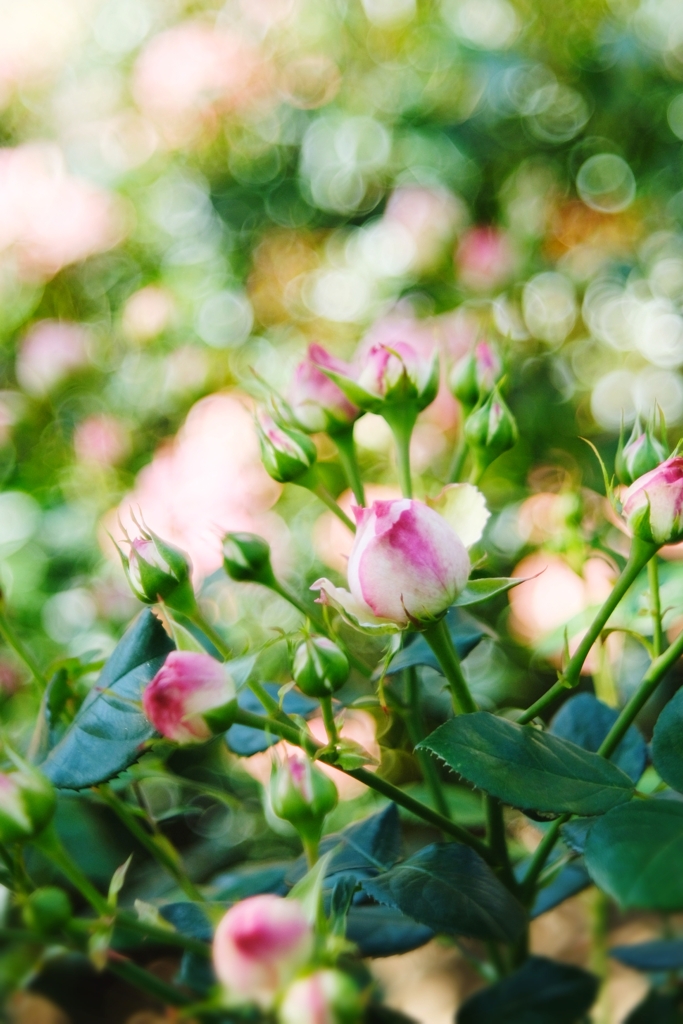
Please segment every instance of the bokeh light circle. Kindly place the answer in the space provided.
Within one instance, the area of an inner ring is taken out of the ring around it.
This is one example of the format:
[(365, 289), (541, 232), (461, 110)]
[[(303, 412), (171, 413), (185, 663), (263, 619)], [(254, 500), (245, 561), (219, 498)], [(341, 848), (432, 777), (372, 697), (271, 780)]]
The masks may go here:
[(611, 153), (599, 153), (586, 160), (580, 168), (576, 179), (577, 191), (585, 204), (595, 210), (607, 213), (616, 213), (625, 209), (632, 203), (636, 193), (636, 184), (635, 177), (630, 167), (621, 157)]

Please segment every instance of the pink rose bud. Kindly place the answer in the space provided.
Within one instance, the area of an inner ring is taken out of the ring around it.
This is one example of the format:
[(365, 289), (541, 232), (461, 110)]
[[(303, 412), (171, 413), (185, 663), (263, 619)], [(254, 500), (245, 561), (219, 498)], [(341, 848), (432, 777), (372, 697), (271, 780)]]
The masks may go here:
[(287, 757), (285, 762), (273, 771), (270, 782), (270, 795), (271, 805), (275, 815), (292, 824), (306, 844), (319, 842), (325, 817), (336, 807), (338, 800), (337, 789), (332, 779), (318, 768), (304, 755)]
[(295, 419), (302, 429), (310, 433), (322, 431), (332, 434), (349, 428), (360, 415), (360, 409), (349, 400), (339, 386), (326, 376), (321, 367), (325, 367), (346, 374), (350, 368), (344, 363), (328, 354), (322, 346), (314, 344), (309, 347), (308, 358), (297, 366), (290, 387), (288, 398)]
[(321, 591), (321, 602), (334, 604), (351, 623), (373, 631), (386, 632), (432, 622), (442, 616), (466, 585), (471, 567), (466, 547), (445, 518), (419, 500), (398, 499), (387, 501), (376, 501), (370, 509), (354, 508), (358, 528), (348, 564), (349, 592), (335, 586), (327, 579), (319, 579), (310, 589)]
[(683, 456), (672, 456), (656, 468), (640, 477), (629, 487), (624, 496), (622, 510), (624, 518), (635, 536), (659, 546), (680, 541), (683, 537)]
[(397, 341), (390, 344), (376, 343), (370, 347), (361, 359), (358, 367), (347, 367), (341, 370), (330, 365), (319, 364), (326, 375), (339, 386), (348, 399), (364, 411), (383, 414), (388, 406), (409, 402), (414, 403), (417, 410), (422, 410), (436, 398), (439, 382), (439, 362), (436, 350), (427, 358), (408, 342)]
[(265, 1011), (271, 1008), (278, 994), (308, 962), (313, 952), (314, 942), (313, 931), (302, 906), (297, 900), (271, 895), (258, 895), (244, 900), (232, 907), (223, 917), (217, 927), (213, 942), (213, 962), (216, 975), (224, 990), (229, 1003), (255, 1003)]
[(296, 981), (287, 989), (278, 1013), (278, 1024), (358, 1024), (363, 1014), (363, 999), (356, 985), (350, 977), (339, 970), (323, 969)]
[(272, 478), (281, 483), (295, 481), (306, 473), (316, 461), (317, 453), (315, 445), (306, 435), (295, 429), (278, 424), (268, 413), (261, 409), (257, 416), (257, 426), (263, 463), (266, 470)]
[(615, 462), (615, 469), (617, 476), (621, 483), (629, 485), (646, 473), (654, 469), (667, 459), (668, 452), (664, 444), (655, 435), (650, 426), (644, 432), (638, 418), (637, 418), (628, 442), (624, 446), (622, 430)]
[(236, 692), (234, 683), (227, 668), (207, 654), (189, 651), (172, 651), (143, 693), (142, 702), (145, 715), (161, 735), (177, 743), (184, 744), (208, 740), (213, 734), (225, 731), (232, 723), (236, 706)]
[(49, 781), (39, 772), (15, 757), (13, 758), (20, 767), (19, 771), (0, 774), (0, 841), (3, 845), (19, 842), (33, 838), (47, 826), (52, 818), (56, 805), (55, 791)]
[(483, 341), (476, 344), (473, 350), (455, 363), (449, 376), (449, 385), (451, 391), (467, 410), (473, 409), (479, 400), (488, 396), (500, 377), (502, 368), (500, 357), (491, 343)]
[(190, 577), (191, 565), (187, 555), (148, 530), (144, 530), (141, 536), (130, 541), (130, 551), (127, 556), (119, 547), (119, 553), (131, 587), (138, 599), (146, 603), (152, 604), (162, 601), (173, 609), (187, 614), (195, 611), (196, 603)]

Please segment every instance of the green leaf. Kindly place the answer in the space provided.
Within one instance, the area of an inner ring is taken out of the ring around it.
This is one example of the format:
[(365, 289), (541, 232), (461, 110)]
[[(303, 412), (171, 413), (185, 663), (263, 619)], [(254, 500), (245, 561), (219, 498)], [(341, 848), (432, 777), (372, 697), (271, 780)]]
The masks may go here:
[(483, 578), (474, 580), (470, 579), (467, 585), (455, 601), (456, 607), (462, 607), (477, 604), (510, 590), (527, 581), (526, 578)]
[(522, 726), (486, 712), (477, 712), (449, 720), (418, 745), (438, 756), (470, 783), (515, 807), (549, 813), (570, 812), (585, 815), (601, 814), (630, 799), (633, 792), (631, 780), (618, 768), (596, 754), (584, 750), (570, 742), (540, 731), (531, 726)]
[(582, 860), (568, 862), (559, 872), (556, 877), (540, 890), (537, 895), (529, 916), (534, 919), (559, 905), (567, 899), (586, 889), (592, 883)]
[(362, 880), (362, 888), (377, 902), (397, 909), (419, 923), (438, 932), (497, 941), (514, 941), (523, 931), (525, 924), (525, 911), (475, 851), (458, 843), (428, 845), (410, 858), (377, 877)]
[(117, 906), (118, 896), (125, 882), (126, 875), (131, 864), (133, 855), (131, 854), (124, 863), (117, 868), (113, 875), (109, 886), (107, 899), (109, 904), (114, 908)]
[[(550, 733), (570, 741), (587, 750), (596, 752), (606, 737), (619, 716), (619, 712), (605, 704), (590, 693), (580, 693), (569, 698), (555, 715), (550, 725)], [(643, 738), (636, 727), (631, 725), (610, 759), (616, 765), (624, 771), (634, 783), (638, 781), (646, 767), (647, 759), (647, 747)]]
[(624, 946), (612, 947), (609, 952), (611, 956), (626, 966), (645, 972), (667, 972), (683, 969), (683, 940), (679, 939), (670, 940), (656, 940)]
[(143, 690), (157, 672), (174, 645), (151, 610), (145, 609), (129, 628), (115, 649), (72, 724), (41, 765), (41, 770), (57, 787), (77, 790), (107, 781), (125, 769), (137, 759), (144, 744), (155, 735), (153, 728), (144, 715), (139, 704)]
[[(474, 617), (452, 606), (447, 613), (447, 621), (450, 634), (459, 657), (462, 661), (475, 648), (486, 634), (487, 627), (483, 627)], [(392, 675), (408, 667), (423, 665), (433, 668), (442, 673), (442, 668), (436, 656), (421, 634), (408, 634), (408, 638), (403, 648), (394, 655), (385, 674)], [(381, 674), (381, 669), (373, 674), (373, 679), (377, 679)]]
[(652, 742), (652, 759), (655, 769), (663, 780), (676, 791), (683, 792), (683, 690), (679, 690), (661, 712), (655, 726)]
[[(332, 850), (333, 856), (328, 865), (328, 875), (335, 876), (346, 874), (365, 876), (387, 870), (398, 860), (401, 846), (401, 832), (397, 806), (391, 802), (385, 809), (360, 821), (354, 822), (341, 831), (324, 837), (320, 845), (321, 855)], [(286, 879), (288, 884), (293, 884), (307, 872), (306, 858), (302, 856), (292, 865)]]
[(435, 935), (432, 929), (413, 920), (394, 908), (369, 904), (351, 907), (347, 918), (346, 937), (358, 946), (360, 955), (364, 957), (385, 957), (405, 953), (425, 945)]
[(475, 994), (462, 1005), (456, 1017), (456, 1024), (576, 1024), (587, 1012), (595, 1000), (599, 985), (597, 977), (577, 967), (552, 961), (542, 957), (533, 956), (528, 958), (521, 968), (498, 983)]
[(595, 823), (589, 833), (585, 851), (586, 866), (595, 883), (623, 907), (671, 912), (683, 909), (683, 874), (680, 869), (683, 858), (683, 805), (676, 801), (654, 798), (644, 801), (636, 801), (624, 807), (617, 808)]

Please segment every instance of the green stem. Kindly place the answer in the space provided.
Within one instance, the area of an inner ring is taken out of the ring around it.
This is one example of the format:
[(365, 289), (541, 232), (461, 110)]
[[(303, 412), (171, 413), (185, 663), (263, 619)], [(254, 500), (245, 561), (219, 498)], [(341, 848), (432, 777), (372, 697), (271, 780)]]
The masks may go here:
[[(409, 736), (414, 749), (425, 736), (425, 731), (421, 708), (418, 679), (415, 667), (405, 669), (405, 676), (408, 706), (404, 719)], [(436, 763), (430, 754), (424, 749), (420, 749), (415, 752), (418, 759), (424, 780), (432, 796), (436, 809), (447, 818), (451, 818), (450, 810), (441, 783)]]
[[(489, 864), (495, 864), (494, 859), (487, 845), (467, 831), (436, 811), (405, 793), (400, 789), (377, 775), (365, 769), (345, 769), (334, 762), (334, 756), (322, 753), (318, 759), (330, 764), (401, 806), (423, 820), (434, 825), (445, 833), (476, 850)], [(311, 754), (315, 754), (322, 748), (310, 734), (299, 729), (294, 724), (286, 725), (279, 721), (269, 719), (239, 709), (234, 722), (277, 735)]]
[(43, 692), (47, 686), (47, 681), (30, 651), (26, 647), (14, 631), (6, 614), (4, 597), (0, 596), (0, 634), (10, 648), (12, 648), (20, 659), (29, 670)]
[(357, 461), (353, 430), (353, 425), (332, 435), (337, 447), (340, 461), (344, 470), (347, 480), (356, 500), (361, 507), (365, 507), (365, 492)]
[(538, 715), (560, 695), (578, 684), (582, 667), (590, 651), (609, 619), (611, 615), (648, 561), (656, 554), (657, 547), (634, 537), (628, 562), (616, 582), (610, 595), (600, 609), (559, 679), (549, 690), (519, 717), (518, 723), (526, 724)]
[(302, 839), (302, 842), (307, 863), (309, 869), (313, 868), (319, 859), (319, 840), (315, 839)]
[(448, 482), (459, 482), (463, 471), (468, 452), (468, 448), (465, 439), (463, 428), (453, 451), (452, 459), (448, 474)]
[[(123, 911), (116, 911), (115, 922), (117, 931), (130, 932), (160, 945), (170, 946), (194, 953), (205, 958), (211, 958), (211, 947), (199, 939), (195, 939), (169, 928), (158, 927), (142, 921)], [(97, 919), (72, 918), (67, 927), (69, 931), (75, 934), (90, 934), (97, 923)], [(114, 915), (110, 908), (110, 916)]]
[(487, 794), (485, 800), (487, 823), (487, 838), (488, 844), (500, 867), (502, 876), (507, 887), (513, 891), (517, 890), (518, 886), (513, 871), (508, 852), (502, 804), (498, 799)]
[(167, 1005), (178, 1007), (189, 1006), (192, 1001), (190, 997), (164, 982), (148, 971), (129, 960), (121, 958), (117, 955), (113, 957), (110, 953), (110, 958), (107, 963), (107, 969), (121, 978), (131, 985), (145, 992)]
[(559, 837), (561, 826), (571, 818), (571, 813), (565, 813), (551, 824), (533, 855), (522, 884), (522, 900), (529, 906), (533, 901), (537, 881), (554, 846)]
[(658, 565), (657, 558), (653, 557), (648, 564), (648, 577), (650, 592), (651, 608), (653, 620), (653, 643), (655, 658), (660, 656), (664, 648), (664, 637), (662, 625), (662, 618), (660, 594)]
[(455, 713), (472, 713), (478, 710), (462, 671), (459, 658), (451, 637), (445, 616), (424, 630), (424, 636), (437, 658), (447, 680), (451, 693)]
[(308, 490), (319, 498), (327, 507), (352, 533), (356, 533), (356, 527), (353, 522), (346, 514), (321, 480), (319, 475), (315, 467), (314, 467), (294, 482)]
[(410, 445), (412, 434), (417, 418), (417, 409), (414, 402), (404, 402), (394, 405), (387, 405), (382, 412), (383, 417), (392, 431), (395, 440), (397, 456), (397, 469), (401, 490), (404, 497), (409, 498), (413, 496), (410, 460)]
[(183, 890), (190, 900), (197, 902), (204, 902), (204, 896), (192, 882), (183, 869), (179, 854), (175, 851), (166, 837), (161, 834), (161, 841), (170, 846), (167, 851), (155, 836), (149, 834), (142, 826), (136, 815), (125, 802), (118, 797), (108, 786), (103, 785), (97, 788), (100, 797), (139, 842)]
[(320, 698), (320, 703), (324, 722), (328, 738), (329, 744), (334, 747), (338, 744), (339, 738), (333, 710), (331, 697), (328, 696)]

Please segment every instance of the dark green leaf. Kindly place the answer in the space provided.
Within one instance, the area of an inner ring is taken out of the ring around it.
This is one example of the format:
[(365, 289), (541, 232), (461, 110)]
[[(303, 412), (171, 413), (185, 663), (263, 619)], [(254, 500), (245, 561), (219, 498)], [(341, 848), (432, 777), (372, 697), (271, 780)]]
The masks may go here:
[[(241, 725), (234, 725), (226, 732), (226, 741), (230, 749), (240, 756), (249, 756), (267, 749), (279, 741), (279, 737), (260, 730)], [(287, 714), (306, 716), (319, 707), (319, 702), (307, 697), (295, 690), (290, 690), (284, 695), (283, 708)], [(246, 686), (238, 693), (238, 704), (243, 710), (258, 714), (265, 714), (263, 706), (255, 695)], [(278, 700), (279, 685), (274, 683), (264, 683), (264, 687), (271, 696)]]
[(582, 861), (578, 860), (565, 865), (551, 882), (540, 890), (537, 895), (531, 911), (531, 918), (533, 919), (547, 912), (588, 887), (591, 883), (590, 877)]
[(467, 585), (457, 598), (455, 604), (458, 608), (482, 602), (500, 594), (504, 594), (527, 580), (521, 578), (483, 578), (474, 580), (470, 579)]
[[(348, 826), (340, 832), (326, 836), (320, 846), (321, 856), (331, 850), (335, 851), (327, 869), (327, 877), (345, 873), (356, 874), (360, 876), (373, 875), (392, 866), (399, 857), (401, 844), (400, 822), (396, 805), (391, 803), (380, 812)], [(286, 881), (291, 885), (300, 879), (308, 870), (305, 858), (301, 857), (292, 866)]]
[(540, 731), (531, 726), (522, 726), (486, 712), (478, 712), (453, 718), (441, 726), (419, 745), (440, 757), (466, 780), (508, 804), (519, 808), (554, 813), (571, 812), (584, 815), (600, 814), (631, 798), (633, 790), (630, 779), (617, 767), (604, 759), (567, 741)]
[[(581, 693), (572, 697), (564, 703), (551, 722), (549, 731), (556, 736), (568, 740), (589, 751), (596, 752), (619, 716), (618, 710), (608, 706), (589, 693)], [(631, 726), (610, 759), (635, 782), (639, 780), (645, 768), (647, 760), (647, 747), (643, 738), (635, 726)]]
[(425, 847), (412, 857), (374, 878), (362, 880), (362, 888), (377, 902), (396, 908), (416, 921), (438, 932), (503, 941), (515, 941), (525, 926), (525, 915), (521, 906), (501, 883), (479, 855), (468, 847), (454, 842)]
[(140, 706), (142, 692), (174, 646), (160, 623), (146, 608), (129, 628), (117, 646), (70, 727), (42, 764), (41, 769), (58, 788), (79, 789), (107, 781), (125, 769), (137, 759), (145, 742), (155, 735), (154, 730), (142, 712)]
[[(456, 608), (450, 608), (447, 617), (449, 630), (460, 659), (464, 659), (479, 643), (486, 634), (485, 628), (472, 617)], [(405, 668), (421, 665), (427, 666), (442, 672), (441, 667), (434, 653), (420, 633), (412, 635), (402, 650), (398, 651), (390, 663), (386, 675), (392, 675)], [(377, 670), (375, 677), (381, 676), (381, 670)]]
[(159, 914), (179, 932), (190, 937), (210, 942), (213, 935), (213, 930), (210, 919), (199, 905), (191, 902), (180, 902), (167, 904), (159, 908)]
[(419, 924), (396, 909), (374, 904), (365, 904), (358, 906), (353, 906), (348, 914), (346, 933), (348, 939), (358, 945), (361, 957), (385, 957), (404, 953), (425, 945), (434, 935), (433, 930), (425, 925)]
[(625, 946), (613, 947), (610, 951), (610, 955), (626, 966), (646, 972), (674, 971), (683, 968), (683, 940), (657, 940)]
[(283, 863), (249, 865), (228, 872), (224, 872), (212, 879), (212, 887), (215, 892), (215, 898), (220, 901), (235, 902), (248, 897), (265, 893), (273, 893), (284, 896), (288, 890), (284, 880), (288, 870), (291, 866), (290, 862)]
[(681, 1024), (683, 1016), (679, 1008), (679, 1000), (673, 995), (650, 992), (646, 997), (629, 1015), (622, 1024)]
[(652, 741), (652, 756), (654, 767), (663, 780), (676, 791), (683, 792), (683, 690), (679, 690), (663, 709), (656, 723)]
[(477, 993), (464, 1003), (456, 1017), (457, 1024), (576, 1024), (587, 1012), (595, 1000), (599, 983), (595, 976), (577, 967), (552, 961), (542, 957), (530, 957), (519, 970), (496, 984)]
[(586, 865), (595, 883), (625, 908), (671, 911), (683, 910), (683, 874), (680, 869), (683, 858), (683, 804), (665, 799), (648, 799), (617, 808), (595, 823), (589, 834), (585, 852)]
[(416, 1024), (413, 1018), (409, 1018), (403, 1014), (395, 1010), (388, 1007), (376, 1004), (371, 1004), (366, 1010), (363, 1020), (363, 1024)]
[(590, 830), (595, 823), (596, 818), (582, 818), (578, 817), (562, 826), (561, 831), (564, 842), (574, 853), (583, 854)]

